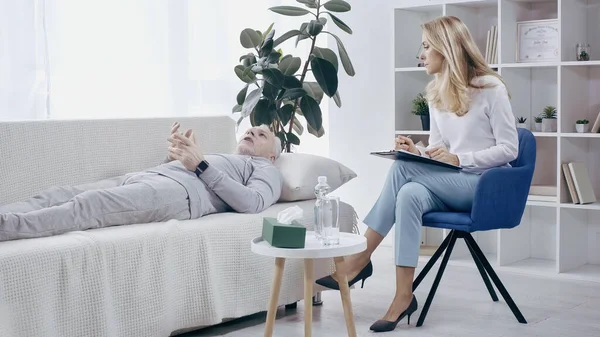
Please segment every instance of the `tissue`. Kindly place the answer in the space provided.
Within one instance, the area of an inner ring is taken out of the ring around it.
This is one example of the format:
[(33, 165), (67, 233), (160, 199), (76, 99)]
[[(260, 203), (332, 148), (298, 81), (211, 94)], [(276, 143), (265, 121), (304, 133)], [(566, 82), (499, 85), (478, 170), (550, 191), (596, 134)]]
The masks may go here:
[(295, 207), (290, 207), (278, 213), (277, 217), (277, 221), (280, 223), (285, 224), (291, 224), (292, 221), (295, 220), (302, 218), (303, 214), (303, 209), (297, 206), (293, 206)]
[(295, 206), (286, 209), (278, 213), (277, 218), (269, 217), (264, 217), (263, 219), (262, 238), (274, 247), (285, 248), (305, 248), (306, 228), (300, 224), (297, 220), (303, 216), (303, 211), (299, 206)]

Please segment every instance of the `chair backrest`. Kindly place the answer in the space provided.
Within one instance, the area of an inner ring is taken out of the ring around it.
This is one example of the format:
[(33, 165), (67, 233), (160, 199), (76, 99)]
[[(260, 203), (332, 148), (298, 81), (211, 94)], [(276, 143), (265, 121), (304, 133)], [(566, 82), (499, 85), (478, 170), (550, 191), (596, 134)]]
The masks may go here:
[(530, 166), (532, 171), (535, 167), (536, 157), (536, 140), (532, 132), (526, 129), (522, 128), (518, 128), (517, 131), (518, 131), (519, 149), (518, 157), (510, 163), (511, 166), (516, 167), (523, 167)]

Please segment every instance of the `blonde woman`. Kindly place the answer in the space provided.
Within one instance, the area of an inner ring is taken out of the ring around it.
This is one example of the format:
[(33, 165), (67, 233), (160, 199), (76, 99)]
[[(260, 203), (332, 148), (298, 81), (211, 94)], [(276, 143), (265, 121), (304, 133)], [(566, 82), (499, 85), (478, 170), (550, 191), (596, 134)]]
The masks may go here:
[[(430, 164), (396, 160), (389, 171), (384, 187), (377, 201), (364, 220), (368, 228), (364, 235), (367, 240), (367, 250), (362, 253), (348, 257), (347, 262), (349, 285), (370, 277), (373, 269), (370, 259), (372, 253), (395, 224), (396, 291), (386, 314), (371, 326), (371, 330), (378, 332), (394, 330), (399, 321), (406, 316), (410, 325), (410, 315), (417, 310), (418, 304), (412, 292), (412, 284), (418, 260), (423, 214), (434, 211), (470, 211), (476, 186), (482, 173), (488, 169), (507, 165), (518, 156), (518, 135), (507, 89), (501, 77), (488, 66), (474, 42), (467, 27), (456, 17), (444, 16), (422, 25), (422, 53), (420, 57), (428, 74), (433, 75), (433, 80), (427, 85), (426, 92), (430, 110), (431, 126), (428, 148), (422, 154), (410, 138), (398, 136), (394, 147), (463, 167), (460, 171)], [(339, 289), (334, 276), (328, 276), (316, 281), (321, 285), (334, 289)]]

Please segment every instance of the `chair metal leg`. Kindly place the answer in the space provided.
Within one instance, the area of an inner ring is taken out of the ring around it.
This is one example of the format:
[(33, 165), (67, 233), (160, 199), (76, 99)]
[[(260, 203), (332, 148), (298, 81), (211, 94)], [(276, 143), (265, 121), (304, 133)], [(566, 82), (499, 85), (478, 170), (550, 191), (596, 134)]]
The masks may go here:
[(447, 264), (457, 238), (457, 233), (453, 230), (448, 236), (450, 237), (447, 249), (443, 258), (439, 269), (437, 273), (427, 298), (420, 315), (416, 326), (418, 327), (422, 326), (438, 286), (441, 280), (444, 271)]
[(483, 265), (492, 280), (507, 303), (509, 307), (512, 311), (516, 318), (520, 323), (526, 324), (527, 322), (515, 303), (502, 283), (485, 256), (471, 235), (465, 235), (465, 240), (470, 244), (480, 261)]
[(417, 277), (413, 282), (413, 293), (417, 288), (422, 281), (429, 271), (437, 261), (441, 255), (446, 249), (455, 230), (452, 230), (446, 237), (439, 247), (434, 253)]
[(317, 292), (313, 297), (313, 306), (319, 306), (323, 305), (322, 297), (322, 293), (321, 292)]
[(486, 271), (483, 265), (474, 251), (473, 248), (469, 242), (469, 241), (465, 240), (465, 241), (475, 263), (486, 286), (491, 297), (494, 302), (498, 301), (498, 298), (496, 293), (490, 281)]

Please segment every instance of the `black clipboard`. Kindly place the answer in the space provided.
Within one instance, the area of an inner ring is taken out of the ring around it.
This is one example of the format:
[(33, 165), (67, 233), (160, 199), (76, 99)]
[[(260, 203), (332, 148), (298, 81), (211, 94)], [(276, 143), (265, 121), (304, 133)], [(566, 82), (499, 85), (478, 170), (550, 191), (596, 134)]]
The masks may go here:
[(377, 156), (388, 159), (395, 160), (400, 159), (414, 161), (422, 162), (444, 167), (450, 168), (456, 170), (462, 170), (462, 167), (447, 163), (436, 160), (419, 155), (407, 151), (401, 150), (395, 151), (394, 149), (389, 151), (378, 151), (369, 153), (372, 155)]

